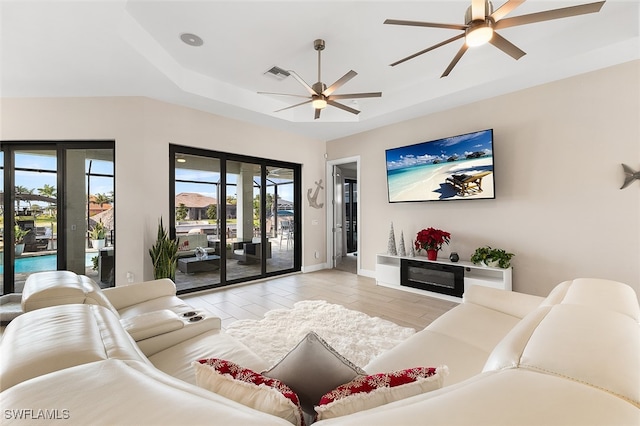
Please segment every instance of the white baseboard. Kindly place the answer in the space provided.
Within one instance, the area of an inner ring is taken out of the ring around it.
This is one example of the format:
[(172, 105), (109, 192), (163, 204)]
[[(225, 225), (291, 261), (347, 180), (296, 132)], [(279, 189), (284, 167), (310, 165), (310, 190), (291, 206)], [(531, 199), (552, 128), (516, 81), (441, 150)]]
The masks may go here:
[(323, 263), (319, 264), (307, 266), (303, 266), (302, 268), (302, 273), (307, 273), (319, 271), (324, 269), (328, 269), (328, 267), (329, 267), (327, 263)]
[(358, 275), (360, 275), (371, 278), (375, 279), (375, 271), (369, 270), (361, 269), (358, 271)]

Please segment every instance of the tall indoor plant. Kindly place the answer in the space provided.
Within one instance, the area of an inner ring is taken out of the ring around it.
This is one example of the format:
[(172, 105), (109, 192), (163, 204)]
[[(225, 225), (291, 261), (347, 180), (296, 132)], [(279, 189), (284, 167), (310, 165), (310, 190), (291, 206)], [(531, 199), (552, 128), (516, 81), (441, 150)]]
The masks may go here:
[(418, 232), (415, 243), (415, 249), (419, 251), (423, 249), (427, 251), (427, 258), (430, 260), (437, 260), (437, 253), (441, 248), (444, 243), (449, 244), (451, 233), (430, 227)]
[(158, 223), (157, 238), (155, 244), (149, 251), (152, 261), (154, 269), (154, 279), (169, 278), (175, 281), (175, 274), (177, 263), (177, 256), (178, 246), (176, 241), (169, 238), (169, 236), (163, 225), (162, 216)]

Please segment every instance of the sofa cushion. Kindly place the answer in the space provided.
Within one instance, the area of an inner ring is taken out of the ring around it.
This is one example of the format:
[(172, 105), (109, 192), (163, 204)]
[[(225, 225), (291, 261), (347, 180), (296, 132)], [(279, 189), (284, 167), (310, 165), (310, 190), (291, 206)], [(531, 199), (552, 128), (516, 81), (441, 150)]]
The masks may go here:
[(462, 303), (435, 320), (425, 329), (417, 333), (374, 359), (363, 368), (370, 374), (387, 372), (409, 368), (419, 365), (448, 365), (450, 373), (444, 381), (447, 386), (466, 379), (481, 372), (489, 355), (497, 343), (519, 322), (519, 318), (473, 303)]
[(521, 369), (511, 369), (481, 374), (460, 383), (343, 417), (322, 421), (322, 426), (363, 426), (410, 425), (423, 424), (427, 425), (520, 426), (565, 426), (638, 425), (639, 408), (622, 399), (592, 387), (559, 377)]
[[(285, 420), (260, 412), (208, 391), (172, 378), (145, 363), (110, 359), (73, 367), (35, 378), (19, 384), (2, 393), (2, 425), (50, 424), (99, 425), (151, 425), (155, 426), (192, 425), (266, 425), (292, 426)], [(46, 409), (52, 411), (60, 417), (59, 421), (36, 418), (17, 420), (18, 416), (37, 412)], [(105, 403), (105, 398), (118, 402)]]
[(111, 358), (130, 360), (147, 361), (130, 336), (122, 327), (119, 321), (112, 312), (101, 306), (76, 304), (54, 306), (25, 313), (11, 322), (5, 330), (0, 348), (0, 387), (5, 389), (28, 379), (73, 366)]
[(269, 377), (278, 379), (293, 389), (300, 399), (301, 406), (306, 413), (314, 414), (314, 405), (318, 403), (323, 395), (333, 389), (352, 380), (359, 375), (366, 375), (365, 371), (355, 365), (334, 350), (330, 345), (314, 332), (310, 332), (281, 360), (274, 366), (263, 374)]
[(347, 415), (427, 392), (442, 387), (443, 381), (443, 376), (447, 374), (447, 368), (443, 366), (436, 368), (419, 367), (387, 373), (382, 373), (366, 376), (360, 376), (348, 383), (344, 384), (324, 395), (315, 409), (317, 416), (317, 420), (327, 419)]
[(487, 371), (512, 368), (527, 369), (568, 379), (611, 393), (640, 406), (640, 336), (637, 322), (625, 314), (603, 308), (569, 304), (560, 304), (540, 307), (529, 315), (500, 342), (490, 356), (483, 370)]
[(596, 306), (621, 313), (630, 317), (637, 321), (640, 321), (640, 306), (637, 302), (637, 298), (632, 288), (626, 284), (610, 280), (591, 278), (580, 278), (561, 283), (556, 286), (545, 300), (543, 305), (566, 304), (573, 304), (587, 306)]
[(280, 417), (298, 426), (303, 426), (303, 416), (297, 395), (287, 386), (278, 380), (266, 377), (229, 361), (213, 358), (192, 362), (195, 373), (196, 382), (198, 386), (257, 410)]
[(463, 300), (465, 304), (473, 304), (482, 306), (518, 318), (522, 318), (535, 309), (545, 300), (543, 297), (509, 291), (477, 285), (472, 285), (465, 289)]
[(196, 380), (192, 363), (195, 360), (210, 358), (216, 358), (228, 360), (249, 369), (259, 372), (268, 367), (267, 363), (239, 341), (219, 329), (216, 329), (197, 335), (151, 355), (149, 359), (154, 366), (166, 373), (188, 383), (195, 384)]
[(207, 235), (203, 234), (191, 234), (187, 235), (183, 235), (179, 236), (177, 241), (178, 245), (178, 252), (194, 250), (198, 247), (202, 247), (204, 248), (208, 247), (208, 242)]
[(22, 294), (22, 299), (21, 303), (23, 311), (27, 312), (44, 307), (67, 304), (94, 304), (102, 306), (110, 310), (117, 316), (118, 312), (104, 295), (100, 288), (94, 281), (87, 277), (82, 275), (78, 275), (70, 271), (48, 271), (31, 274), (27, 279)]

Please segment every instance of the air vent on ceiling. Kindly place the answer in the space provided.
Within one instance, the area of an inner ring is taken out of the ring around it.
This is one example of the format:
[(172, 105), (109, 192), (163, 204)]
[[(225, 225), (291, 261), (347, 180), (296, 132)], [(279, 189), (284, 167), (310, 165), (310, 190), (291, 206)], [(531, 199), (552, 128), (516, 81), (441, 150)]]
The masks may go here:
[(268, 70), (264, 73), (264, 75), (275, 78), (278, 80), (282, 80), (289, 76), (290, 74), (289, 72), (279, 67), (275, 66), (274, 66)]

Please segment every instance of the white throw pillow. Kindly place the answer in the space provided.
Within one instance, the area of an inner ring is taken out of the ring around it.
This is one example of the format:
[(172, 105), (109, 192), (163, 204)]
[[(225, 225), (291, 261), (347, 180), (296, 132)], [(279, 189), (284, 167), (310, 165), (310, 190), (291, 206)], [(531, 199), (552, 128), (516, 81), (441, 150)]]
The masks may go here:
[(340, 386), (324, 395), (315, 409), (317, 415), (316, 420), (322, 420), (347, 415), (434, 390), (442, 387), (444, 377), (449, 373), (446, 365), (435, 368), (419, 367), (387, 373), (382, 373), (358, 377), (352, 381)]
[(334, 350), (330, 345), (314, 332), (309, 332), (302, 341), (278, 362), (274, 367), (263, 373), (267, 377), (275, 378), (286, 384), (298, 395), (303, 411), (315, 416), (314, 407), (324, 394), (342, 384), (349, 382), (358, 376), (367, 374), (363, 370), (352, 363)]
[(264, 376), (251, 370), (243, 368), (232, 362), (213, 358), (192, 362), (195, 370), (196, 384), (201, 387), (244, 405), (269, 414), (280, 417), (297, 426), (305, 426), (297, 395), (287, 386), (278, 380)]

